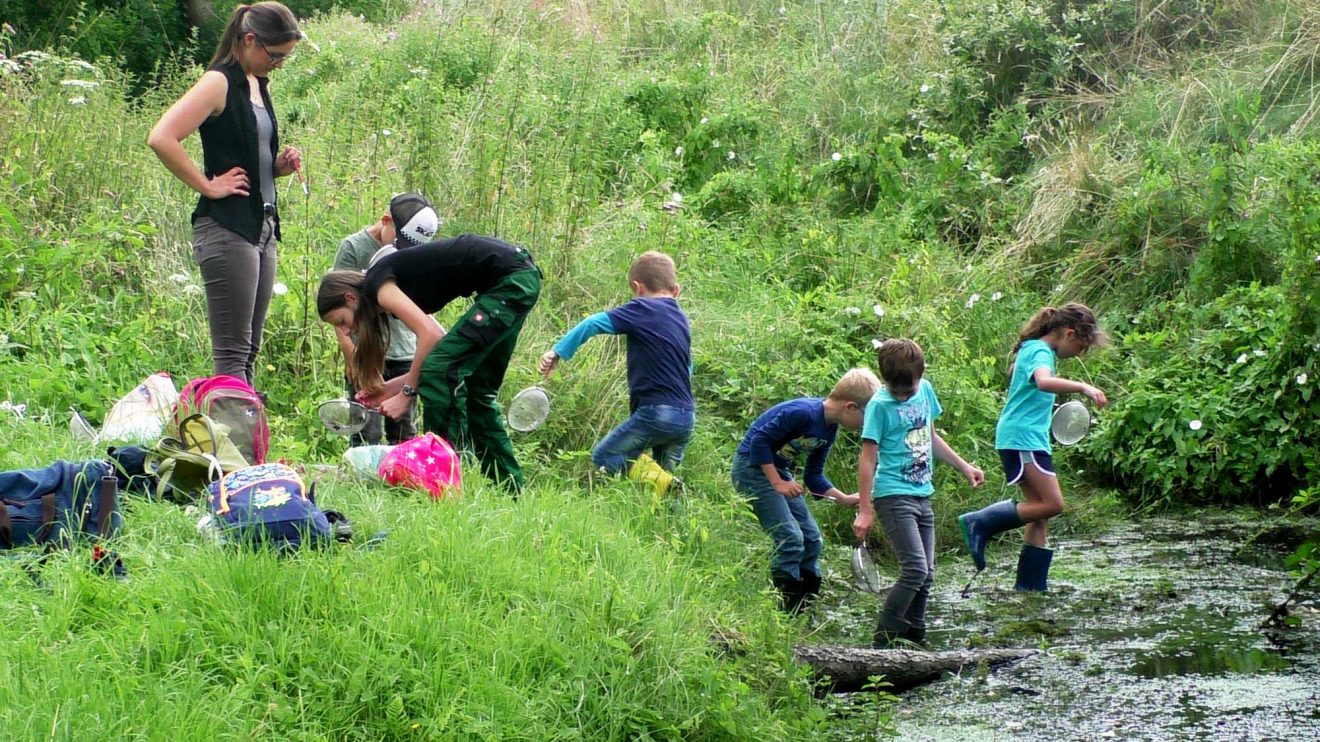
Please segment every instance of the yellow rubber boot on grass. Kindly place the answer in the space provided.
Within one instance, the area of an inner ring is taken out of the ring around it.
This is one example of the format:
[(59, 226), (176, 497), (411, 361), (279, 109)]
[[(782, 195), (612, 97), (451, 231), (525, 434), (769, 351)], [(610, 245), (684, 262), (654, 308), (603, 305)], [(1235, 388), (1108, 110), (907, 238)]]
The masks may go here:
[(634, 481), (651, 486), (655, 497), (660, 498), (667, 492), (675, 479), (674, 475), (666, 470), (648, 454), (643, 453), (635, 461), (628, 471), (628, 478)]

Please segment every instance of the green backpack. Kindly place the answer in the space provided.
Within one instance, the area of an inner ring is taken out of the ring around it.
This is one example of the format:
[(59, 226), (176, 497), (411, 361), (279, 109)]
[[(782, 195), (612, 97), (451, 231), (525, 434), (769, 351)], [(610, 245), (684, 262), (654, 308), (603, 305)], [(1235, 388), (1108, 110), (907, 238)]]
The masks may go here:
[(230, 438), (228, 428), (199, 413), (183, 418), (177, 426), (176, 436), (162, 438), (148, 453), (144, 468), (157, 477), (156, 498), (182, 504), (195, 504), (206, 498), (210, 484), (231, 472), (245, 468), (249, 465)]

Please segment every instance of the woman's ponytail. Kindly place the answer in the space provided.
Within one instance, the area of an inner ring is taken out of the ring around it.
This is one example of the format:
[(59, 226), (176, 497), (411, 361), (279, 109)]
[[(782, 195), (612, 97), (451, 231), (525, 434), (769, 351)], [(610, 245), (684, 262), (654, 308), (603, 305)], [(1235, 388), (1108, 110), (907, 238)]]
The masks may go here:
[(234, 9), (218, 43), (214, 54), (208, 66), (219, 64), (229, 64), (238, 60), (241, 52), (245, 35), (252, 32), (262, 44), (276, 45), (302, 39), (303, 34), (293, 13), (281, 3), (268, 0), (249, 4), (240, 4)]

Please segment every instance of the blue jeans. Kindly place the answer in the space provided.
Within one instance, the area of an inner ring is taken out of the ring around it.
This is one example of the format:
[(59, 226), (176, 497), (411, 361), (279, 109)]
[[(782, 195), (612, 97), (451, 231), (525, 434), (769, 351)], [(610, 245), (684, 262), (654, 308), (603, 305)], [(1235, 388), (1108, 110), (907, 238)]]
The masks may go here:
[(695, 410), (667, 405), (647, 405), (638, 407), (631, 415), (596, 444), (591, 454), (593, 463), (612, 474), (618, 474), (643, 453), (649, 450), (653, 459), (669, 472), (682, 462), (685, 448), (695, 426)]
[(880, 524), (899, 564), (899, 577), (887, 595), (882, 610), (882, 625), (893, 628), (905, 623), (915, 629), (923, 629), (926, 625), (925, 616), (934, 580), (934, 519), (930, 498), (923, 496), (887, 496), (874, 498), (873, 505)]
[[(775, 548), (771, 563), (772, 576), (781, 575), (801, 580), (805, 574), (819, 575), (818, 561), (823, 543), (821, 532), (806, 503), (807, 494), (789, 499), (775, 491), (759, 465), (750, 464), (740, 453), (734, 457), (732, 476), (735, 489), (749, 501), (762, 527), (772, 538)], [(779, 470), (780, 478), (787, 480), (793, 479), (787, 471)]]

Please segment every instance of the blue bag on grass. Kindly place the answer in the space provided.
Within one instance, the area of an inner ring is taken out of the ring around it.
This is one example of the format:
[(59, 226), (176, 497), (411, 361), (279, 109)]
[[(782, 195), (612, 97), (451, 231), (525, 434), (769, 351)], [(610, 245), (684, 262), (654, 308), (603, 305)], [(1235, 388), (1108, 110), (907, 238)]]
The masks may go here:
[(87, 536), (109, 537), (118, 531), (122, 524), (118, 506), (118, 487), (113, 467), (107, 461), (71, 462), (59, 461), (43, 469), (16, 470), (0, 473), (0, 550), (33, 545), (67, 546), (79, 538)]
[(217, 525), (222, 542), (258, 546), (267, 546), (278, 551), (293, 551), (305, 545), (318, 547), (327, 546), (333, 541), (332, 528), (325, 515), (314, 502), (313, 493), (307, 491), (299, 474), (287, 465), (276, 463), (266, 463), (237, 470), (210, 484), (209, 509)]

